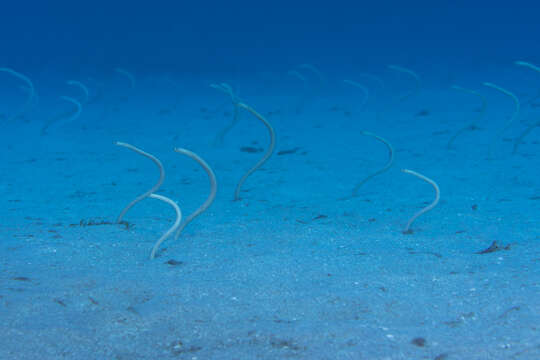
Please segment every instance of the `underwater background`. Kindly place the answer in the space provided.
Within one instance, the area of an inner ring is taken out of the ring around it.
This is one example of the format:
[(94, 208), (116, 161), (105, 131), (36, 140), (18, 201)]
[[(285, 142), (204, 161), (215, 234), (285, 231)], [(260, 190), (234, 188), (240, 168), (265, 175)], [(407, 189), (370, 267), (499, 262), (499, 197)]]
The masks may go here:
[(214, 2), (28, 1), (4, 3), (0, 15), (0, 144), (0, 359), (536, 359), (540, 357), (540, 4), (532, 1), (453, 1)]

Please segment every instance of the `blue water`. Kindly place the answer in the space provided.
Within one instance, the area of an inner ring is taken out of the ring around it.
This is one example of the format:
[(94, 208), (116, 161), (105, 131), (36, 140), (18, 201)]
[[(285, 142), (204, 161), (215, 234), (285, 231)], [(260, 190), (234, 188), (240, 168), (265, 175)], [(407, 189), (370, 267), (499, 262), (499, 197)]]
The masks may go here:
[[(3, 5), (1, 14), (0, 107), (2, 158), (0, 165), (0, 359), (540, 359), (540, 96), (540, 6), (533, 2), (385, 2), (367, 5), (360, 2), (233, 2), (204, 4), (161, 1), (147, 4), (55, 2)], [(217, 178), (217, 194), (209, 208), (184, 227), (178, 239), (167, 237), (150, 259), (155, 242), (175, 224), (175, 207), (155, 197), (165, 196), (180, 207), (184, 222), (210, 195), (208, 174), (195, 160), (173, 151), (175, 147), (190, 149), (207, 162)], [(121, 224), (116, 223), (121, 210), (159, 181), (160, 171), (152, 160), (114, 142), (126, 142), (158, 158), (164, 169), (163, 185), (128, 210)], [(234, 199), (239, 180), (267, 153), (271, 156), (245, 180)], [(252, 107), (268, 122), (268, 127), (241, 104)], [(410, 217), (428, 206), (433, 207), (408, 225)], [(275, 148), (271, 148), (269, 126), (274, 130)]]

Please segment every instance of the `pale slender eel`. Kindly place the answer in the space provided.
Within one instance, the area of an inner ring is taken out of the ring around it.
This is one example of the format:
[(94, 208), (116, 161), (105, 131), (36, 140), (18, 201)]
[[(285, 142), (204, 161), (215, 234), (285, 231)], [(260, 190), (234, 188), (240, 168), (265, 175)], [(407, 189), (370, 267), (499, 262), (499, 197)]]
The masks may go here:
[(84, 97), (82, 101), (81, 100), (81, 104), (84, 104), (88, 102), (89, 96), (89, 91), (87, 87), (82, 82), (75, 80), (69, 80), (65, 82), (69, 85), (75, 86), (82, 90)]
[(118, 68), (118, 67), (113, 70), (129, 79), (130, 84), (130, 88), (135, 88), (136, 81), (134, 75), (128, 71), (122, 68)]
[(182, 214), (180, 209), (176, 203), (170, 199), (164, 196), (156, 194), (150, 194), (148, 197), (160, 200), (167, 203), (173, 207), (176, 213), (176, 219), (174, 223), (158, 240), (155, 244), (152, 250), (150, 257), (151, 260), (155, 258), (156, 253), (160, 246), (169, 236), (175, 232), (180, 225)]
[(379, 141), (384, 144), (387, 148), (389, 153), (389, 157), (384, 167), (373, 173), (369, 175), (359, 182), (354, 188), (352, 192), (352, 196), (354, 197), (358, 196), (358, 192), (362, 185), (369, 180), (374, 177), (388, 170), (392, 166), (394, 159), (394, 150), (392, 146), (388, 141), (381, 137), (377, 135), (370, 132), (365, 131), (361, 131), (360, 134), (371, 137)]
[(187, 217), (180, 227), (176, 230), (175, 240), (178, 239), (182, 231), (192, 220), (203, 212), (211, 205), (215, 198), (217, 190), (217, 183), (216, 178), (214, 173), (207, 163), (195, 153), (183, 148), (175, 148), (174, 151), (178, 153), (183, 154), (189, 157), (197, 162), (206, 172), (208, 176), (210, 183), (211, 188), (210, 193), (208, 197), (204, 203), (195, 211)]
[(31, 80), (26, 76), (10, 68), (0, 67), (0, 72), (5, 72), (25, 82), (30, 90), (28, 97), (24, 106), (19, 112), (10, 118), (14, 119), (21, 116), (32, 107), (33, 102), (36, 95), (35, 88)]
[(369, 98), (369, 89), (361, 84), (357, 82), (350, 80), (346, 80), (348, 79), (342, 81), (345, 83), (351, 85), (359, 89), (363, 92), (364, 95), (362, 101), (359, 106), (360, 109), (366, 104)]
[(266, 127), (269, 133), (270, 137), (270, 144), (267, 150), (261, 159), (250, 169), (245, 173), (238, 183), (235, 191), (234, 200), (236, 201), (240, 199), (240, 195), (241, 187), (246, 180), (249, 176), (266, 162), (271, 156), (274, 150), (275, 146), (275, 133), (270, 123), (261, 115), (257, 112), (251, 107), (243, 103), (238, 103), (238, 106), (242, 108), (247, 110), (261, 121)]
[(436, 193), (435, 198), (431, 204), (427, 206), (420, 210), (409, 219), (406, 226), (403, 231), (403, 234), (411, 234), (414, 232), (409, 228), (415, 220), (420, 216), (434, 208), (438, 204), (440, 197), (440, 191), (438, 185), (434, 181), (419, 173), (412, 170), (406, 169), (402, 169), (401, 171), (415, 176), (423, 180), (433, 186)]
[(224, 139), (226, 135), (237, 123), (239, 119), (239, 109), (238, 104), (240, 100), (236, 95), (230, 85), (226, 83), (221, 83), (219, 84), (210, 84), (210, 88), (211, 87), (218, 90), (223, 92), (229, 96), (233, 105), (233, 118), (231, 122), (221, 130), (216, 136), (213, 143), (215, 146), (223, 144)]
[(115, 142), (116, 145), (125, 147), (135, 152), (148, 158), (154, 162), (158, 167), (160, 172), (160, 176), (158, 182), (150, 189), (144, 193), (138, 196), (127, 205), (121, 212), (117, 219), (116, 223), (121, 223), (125, 215), (135, 204), (148, 197), (153, 193), (159, 189), (163, 182), (165, 177), (165, 172), (162, 164), (159, 159), (152, 155), (130, 144), (122, 142)]
[(403, 101), (415, 94), (419, 92), (421, 88), (421, 81), (419, 75), (413, 71), (407, 68), (401, 67), (403, 66), (393, 65), (388, 65), (388, 68), (395, 71), (407, 74), (413, 77), (416, 83), (416, 87), (412, 90), (411, 91), (400, 96), (399, 101)]
[(514, 102), (515, 106), (515, 109), (511, 117), (504, 127), (499, 131), (498, 136), (500, 137), (511, 125), (517, 118), (519, 116), (520, 110), (520, 102), (518, 98), (511, 92), (499, 86), (489, 82), (484, 82), (483, 85), (490, 87), (499, 91), (510, 97), (511, 97)]
[(73, 98), (66, 96), (60, 96), (60, 98), (73, 104), (76, 106), (76, 110), (69, 118), (65, 120), (65, 123), (68, 123), (73, 121), (77, 119), (80, 115), (82, 111), (82, 107), (81, 103), (77, 100)]

